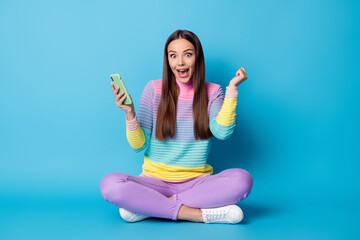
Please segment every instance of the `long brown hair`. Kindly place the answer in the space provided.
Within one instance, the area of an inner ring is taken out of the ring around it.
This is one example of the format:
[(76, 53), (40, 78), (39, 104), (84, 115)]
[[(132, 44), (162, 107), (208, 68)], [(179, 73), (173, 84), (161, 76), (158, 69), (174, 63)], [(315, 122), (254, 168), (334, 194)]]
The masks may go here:
[(176, 110), (179, 88), (176, 82), (175, 76), (169, 65), (167, 48), (171, 41), (182, 38), (188, 40), (195, 48), (195, 63), (194, 72), (192, 77), (194, 90), (193, 107), (194, 133), (195, 139), (206, 140), (213, 136), (209, 127), (208, 104), (208, 97), (205, 82), (205, 64), (202, 46), (199, 39), (193, 32), (185, 30), (177, 30), (169, 36), (166, 42), (164, 52), (163, 74), (162, 81), (162, 91), (160, 103), (158, 110), (156, 126), (156, 138), (161, 141), (165, 141), (165, 138), (169, 137), (173, 138), (176, 130)]

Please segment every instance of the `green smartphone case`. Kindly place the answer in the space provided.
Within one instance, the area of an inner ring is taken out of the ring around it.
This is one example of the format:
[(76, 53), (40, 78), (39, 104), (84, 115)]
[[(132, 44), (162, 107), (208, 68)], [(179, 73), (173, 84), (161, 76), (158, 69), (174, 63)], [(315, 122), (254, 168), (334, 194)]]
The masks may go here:
[(114, 85), (116, 89), (119, 85), (120, 87), (120, 88), (119, 92), (124, 91), (126, 96), (126, 97), (123, 102), (123, 104), (127, 105), (131, 105), (132, 103), (132, 101), (128, 93), (121, 77), (119, 74), (111, 74), (110, 77), (114, 84)]

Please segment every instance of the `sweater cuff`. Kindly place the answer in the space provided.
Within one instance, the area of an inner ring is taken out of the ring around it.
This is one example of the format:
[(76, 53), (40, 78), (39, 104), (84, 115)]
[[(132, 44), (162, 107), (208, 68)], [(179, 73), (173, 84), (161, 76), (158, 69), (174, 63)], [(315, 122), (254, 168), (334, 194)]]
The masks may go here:
[(226, 90), (225, 98), (237, 98), (238, 94), (238, 91), (236, 86), (228, 86), (227, 85)]
[(126, 126), (128, 130), (133, 131), (137, 130), (139, 125), (138, 122), (137, 117), (135, 114), (135, 118), (131, 120), (128, 120), (125, 116), (126, 120)]

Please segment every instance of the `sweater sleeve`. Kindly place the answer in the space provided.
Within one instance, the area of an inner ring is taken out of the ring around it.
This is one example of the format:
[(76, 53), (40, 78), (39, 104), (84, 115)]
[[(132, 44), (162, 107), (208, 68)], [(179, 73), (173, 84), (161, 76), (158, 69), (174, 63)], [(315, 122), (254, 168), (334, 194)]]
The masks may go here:
[(234, 130), (235, 126), (235, 122), (237, 99), (238, 92), (237, 87), (233, 86), (228, 86), (226, 89), (225, 100), (224, 97), (223, 92), (221, 87), (218, 88), (210, 106), (210, 112), (209, 116), (210, 126), (210, 130), (217, 139), (224, 140), (230, 138)]
[(154, 91), (154, 87), (152, 82), (150, 81), (145, 87), (141, 96), (138, 112), (134, 119), (130, 120), (126, 120), (126, 133), (127, 139), (130, 145), (135, 151), (135, 152), (139, 152), (147, 148), (151, 139), (152, 128), (153, 120), (153, 109)]

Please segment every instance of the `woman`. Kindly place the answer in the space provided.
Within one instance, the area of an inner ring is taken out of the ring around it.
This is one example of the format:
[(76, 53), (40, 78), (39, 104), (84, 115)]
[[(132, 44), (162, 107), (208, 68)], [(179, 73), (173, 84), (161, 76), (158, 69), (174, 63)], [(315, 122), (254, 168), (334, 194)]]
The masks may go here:
[(126, 96), (111, 84), (115, 97), (115, 104), (126, 112), (126, 130), (128, 142), (136, 152), (145, 151), (142, 175), (135, 176), (124, 173), (110, 173), (103, 178), (100, 184), (101, 192), (105, 200), (119, 207), (120, 214), (125, 221), (134, 222), (150, 217), (154, 217), (210, 223), (239, 223), (243, 217), (243, 211), (235, 204), (247, 197), (251, 191), (253, 183), (251, 175), (243, 169), (232, 168), (213, 175), (213, 168), (207, 163), (207, 158), (210, 148), (210, 140), (213, 136), (224, 140), (230, 137), (234, 131), (237, 99), (237, 86), (248, 78), (244, 68), (240, 68), (226, 89), (225, 100), (221, 86), (217, 84), (205, 82), (205, 72), (204, 55), (200, 41), (194, 33), (184, 30), (178, 30), (169, 36), (165, 45), (164, 54), (163, 79), (150, 81), (145, 87), (141, 97), (138, 114), (135, 113), (134, 106), (122, 104)]

